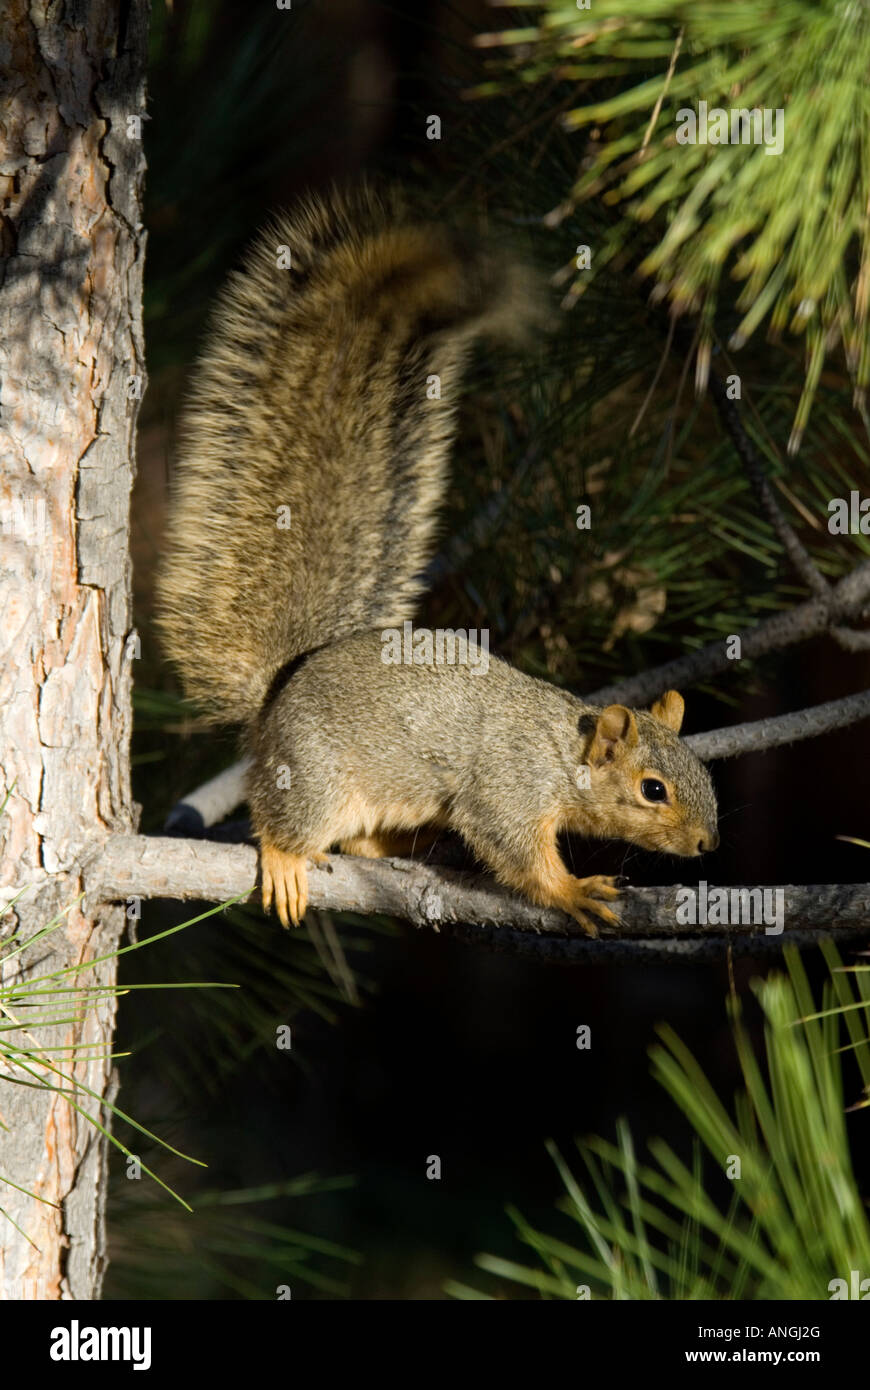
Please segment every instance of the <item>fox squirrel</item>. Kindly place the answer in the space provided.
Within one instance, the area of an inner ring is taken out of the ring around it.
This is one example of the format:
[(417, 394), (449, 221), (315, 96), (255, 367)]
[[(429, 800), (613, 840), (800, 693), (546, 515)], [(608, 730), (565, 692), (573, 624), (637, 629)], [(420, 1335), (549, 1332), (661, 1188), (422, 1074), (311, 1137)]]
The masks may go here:
[[(337, 844), (344, 853), (372, 856), (402, 853), (416, 835), (452, 827), (504, 884), (571, 915), (590, 936), (597, 933), (589, 914), (614, 923), (615, 881), (603, 875), (578, 880), (565, 869), (556, 842), (560, 830), (625, 839), (644, 847), (692, 857), (718, 844), (716, 800), (708, 771), (678, 738), (684, 700), (670, 690), (647, 713), (615, 705), (598, 709), (493, 657), (483, 664), (386, 663), (385, 635), (411, 620), (444, 495), (461, 372), (477, 338), (521, 339), (543, 316), (535, 275), (508, 255), (449, 228), (416, 221), (397, 190), (380, 196), (365, 188), (312, 200), (266, 227), (219, 299), (182, 424), (181, 448), (158, 596), (160, 629), (186, 689), (213, 721), (243, 723), (252, 762), (247, 796), (260, 842), (263, 906), (275, 905), (283, 925), (300, 922), (307, 905), (306, 864)], [(278, 248), (289, 254), (289, 269), (277, 268)]]

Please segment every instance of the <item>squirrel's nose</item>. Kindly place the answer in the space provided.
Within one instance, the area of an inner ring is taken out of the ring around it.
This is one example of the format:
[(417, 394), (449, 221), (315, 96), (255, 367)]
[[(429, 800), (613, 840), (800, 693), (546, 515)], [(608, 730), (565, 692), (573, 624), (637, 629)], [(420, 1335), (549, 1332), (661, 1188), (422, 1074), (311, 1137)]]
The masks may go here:
[(714, 850), (718, 848), (720, 841), (718, 830), (714, 828), (705, 835), (700, 838), (698, 844), (698, 854)]

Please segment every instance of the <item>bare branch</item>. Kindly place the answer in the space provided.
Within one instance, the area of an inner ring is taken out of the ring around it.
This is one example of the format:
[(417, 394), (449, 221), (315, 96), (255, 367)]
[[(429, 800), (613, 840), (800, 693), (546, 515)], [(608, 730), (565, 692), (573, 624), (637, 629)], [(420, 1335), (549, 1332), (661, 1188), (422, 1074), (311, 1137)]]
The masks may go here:
[(725, 385), (715, 372), (711, 372), (709, 378), (711, 393), (721, 420), (734, 445), (755, 494), (772, 527), (778, 536), (794, 569), (816, 596), (825, 599), (829, 596), (831, 587), (827, 579), (821, 574), (812, 558), (785, 517), (765, 475), (762, 463), (744, 427), (737, 404), (728, 396)]
[[(778, 613), (740, 634), (743, 658), (756, 658), (826, 632), (840, 620), (860, 617), (870, 598), (870, 561), (866, 561), (835, 584), (827, 600), (812, 599), (786, 612)], [(638, 706), (648, 703), (672, 686), (689, 686), (709, 678), (734, 665), (726, 654), (725, 638), (720, 638), (695, 651), (584, 696), (590, 704), (622, 703)]]
[[(536, 907), (497, 885), (488, 875), (399, 859), (370, 860), (337, 855), (309, 868), (310, 906), (319, 910), (389, 915), (437, 931), (445, 929), (492, 947), (563, 960), (593, 961), (631, 954), (681, 956), (721, 952), (726, 944), (741, 945), (751, 953), (790, 942), (801, 944), (818, 932), (870, 930), (870, 885), (783, 886), (785, 930), (778, 937), (760, 925), (704, 926), (687, 927), (676, 924), (679, 885), (639, 889), (627, 887), (618, 907), (623, 921), (617, 930), (602, 924), (600, 940), (582, 938), (575, 922), (558, 911)], [(258, 860), (254, 848), (166, 838), (116, 835), (82, 871), (88, 896), (101, 900), (161, 897), (221, 902), (254, 894)]]
[(827, 733), (850, 725), (870, 716), (870, 690), (777, 717), (741, 724), (687, 737), (684, 741), (700, 759), (705, 761), (759, 751)]
[(236, 762), (186, 796), (173, 807), (166, 819), (164, 829), (194, 836), (203, 829), (216, 825), (246, 799), (246, 776), (250, 766), (250, 759), (246, 758)]
[(831, 630), (831, 634), (843, 649), (852, 652), (864, 651), (870, 649), (870, 630), (856, 630), (849, 628), (836, 627)]

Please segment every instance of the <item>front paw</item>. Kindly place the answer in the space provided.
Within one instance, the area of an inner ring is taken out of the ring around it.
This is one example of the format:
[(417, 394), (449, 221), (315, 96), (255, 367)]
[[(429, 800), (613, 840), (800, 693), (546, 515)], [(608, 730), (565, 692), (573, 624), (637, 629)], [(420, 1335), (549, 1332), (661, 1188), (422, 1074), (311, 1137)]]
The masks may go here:
[(618, 881), (615, 876), (598, 875), (575, 880), (575, 891), (579, 892), (589, 898), (600, 898), (610, 900), (617, 899), (620, 895), (621, 890), (619, 883), (624, 884), (627, 880), (623, 879)]
[(610, 876), (597, 875), (581, 879), (573, 880), (566, 896), (567, 900), (561, 905), (579, 924), (587, 935), (594, 938), (598, 936), (597, 928), (588, 915), (590, 913), (611, 925), (620, 926), (621, 922), (619, 916), (601, 900), (613, 900), (621, 895), (614, 878)]

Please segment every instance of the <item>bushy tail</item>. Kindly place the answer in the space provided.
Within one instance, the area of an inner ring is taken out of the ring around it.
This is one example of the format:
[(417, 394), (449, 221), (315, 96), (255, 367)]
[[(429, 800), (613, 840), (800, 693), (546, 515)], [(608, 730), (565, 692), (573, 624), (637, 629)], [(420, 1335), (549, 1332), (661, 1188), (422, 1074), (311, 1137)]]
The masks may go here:
[(417, 224), (394, 191), (381, 198), (364, 187), (352, 194), (311, 200), (265, 229), (219, 298), (185, 412), (165, 555), (158, 584), (159, 622), (167, 651), (180, 670), (186, 691), (215, 721), (247, 723), (256, 716), (276, 675), (298, 655), (357, 631), (396, 626), (412, 616), (446, 484), (460, 375), (473, 341), (482, 335), (516, 339), (543, 318), (536, 276), (506, 256), (443, 226)]

